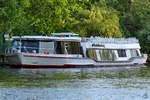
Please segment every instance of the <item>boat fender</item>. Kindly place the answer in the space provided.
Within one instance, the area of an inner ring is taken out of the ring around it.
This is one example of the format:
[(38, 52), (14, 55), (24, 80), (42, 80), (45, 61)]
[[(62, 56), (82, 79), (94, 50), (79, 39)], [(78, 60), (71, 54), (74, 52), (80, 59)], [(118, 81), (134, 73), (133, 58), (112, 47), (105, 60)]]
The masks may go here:
[(10, 54), (10, 50), (9, 51), (8, 49), (7, 54)]

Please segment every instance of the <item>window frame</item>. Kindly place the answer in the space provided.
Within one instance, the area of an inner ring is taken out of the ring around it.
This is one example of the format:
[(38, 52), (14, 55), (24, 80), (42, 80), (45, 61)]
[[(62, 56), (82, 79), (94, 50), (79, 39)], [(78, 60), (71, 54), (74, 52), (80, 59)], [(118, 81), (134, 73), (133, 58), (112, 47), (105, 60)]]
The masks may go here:
[(125, 49), (119, 49), (117, 50), (118, 56), (119, 57), (127, 57), (127, 54)]

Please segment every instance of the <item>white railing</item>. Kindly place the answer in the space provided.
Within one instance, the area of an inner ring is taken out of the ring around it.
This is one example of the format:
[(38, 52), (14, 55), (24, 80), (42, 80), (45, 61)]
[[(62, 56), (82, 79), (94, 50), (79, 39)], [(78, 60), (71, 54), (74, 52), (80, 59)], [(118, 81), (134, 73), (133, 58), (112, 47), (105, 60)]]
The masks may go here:
[[(29, 52), (21, 50), (25, 48), (19, 49), (21, 48), (15, 48), (15, 51), (14, 48), (6, 48), (5, 53), (6, 55), (20, 53), (26, 53), (37, 54), (44, 55), (42, 54), (46, 55), (44, 54), (48, 55), (49, 55), (49, 54), (53, 56), (53, 55), (56, 56), (56, 55), (57, 54), (57, 56), (62, 57), (71, 57), (82, 58), (82, 55), (80, 54), (59, 54), (58, 55), (55, 51), (54, 52), (52, 48), (41, 48), (27, 47), (31, 49), (30, 50)], [(38, 52), (34, 52), (37, 50), (38, 50)]]
[[(43, 48), (29, 47), (23, 47), (19, 48), (21, 47), (16, 48), (10, 47), (12, 48), (6, 48), (5, 53), (6, 54), (11, 54), (23, 52), (29, 53), (48, 53), (46, 54), (50, 53), (55, 53), (51, 51), (53, 51), (53, 49), (51, 48)], [(38, 52), (37, 51), (38, 49)]]
[(82, 41), (87, 42), (89, 41), (95, 43), (108, 43), (121, 44), (128, 44), (139, 43), (139, 41), (135, 38), (106, 38), (96, 37), (93, 37), (89, 38), (82, 38)]

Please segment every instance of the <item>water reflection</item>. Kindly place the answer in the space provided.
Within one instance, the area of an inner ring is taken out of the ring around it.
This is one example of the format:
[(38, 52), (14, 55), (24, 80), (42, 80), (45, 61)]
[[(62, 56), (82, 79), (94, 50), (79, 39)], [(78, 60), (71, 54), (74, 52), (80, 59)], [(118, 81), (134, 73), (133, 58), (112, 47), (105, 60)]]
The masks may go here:
[(139, 88), (146, 87), (145, 83), (146, 84), (149, 84), (150, 82), (149, 78), (150, 76), (150, 68), (146, 67), (147, 68), (135, 67), (127, 67), (123, 68), (119, 67), (121, 68), (82, 68), (62, 69), (18, 69), (2, 68), (0, 71), (0, 82), (1, 86), (5, 87), (63, 87), (74, 87), (82, 88), (87, 87), (85, 88), (106, 87), (132, 87)]
[[(150, 93), (149, 88), (150, 90), (150, 68), (148, 67), (129, 67), (99, 68), (83, 68), (61, 69), (12, 69), (8, 67), (9, 68), (1, 68), (0, 71), (0, 97), (2, 93), (4, 98), (8, 94), (12, 95), (9, 97), (15, 98), (13, 93), (15, 90), (15, 96), (18, 96), (16, 100), (20, 99), (19, 93), (20, 95), (20, 93), (24, 94), (24, 99), (27, 100), (33, 100), (34, 98), (33, 94), (38, 97), (35, 99), (42, 100), (50, 100), (46, 98), (53, 98), (52, 100), (65, 100), (69, 100), (69, 97), (73, 96), (77, 97), (71, 100), (86, 100), (84, 99), (93, 100), (101, 100), (96, 98), (97, 97), (103, 99), (104, 96), (104, 100), (110, 100), (109, 96), (112, 96), (117, 95), (113, 98), (110, 99), (113, 100), (120, 100), (121, 97), (126, 98), (122, 100), (126, 100), (132, 98), (131, 100), (136, 100), (137, 98), (138, 97), (143, 99), (144, 98), (150, 98), (148, 94)], [(49, 92), (53, 94), (48, 96)], [(44, 95), (40, 95), (40, 93), (45, 94), (45, 97)], [(67, 92), (70, 95), (66, 96)], [(10, 100), (14, 100), (16, 99), (7, 99)], [(90, 99), (86, 98), (88, 97), (92, 99)], [(8, 100), (6, 99), (8, 98), (4, 99), (2, 100)], [(30, 97), (29, 99), (26, 97)], [(81, 98), (76, 98), (79, 97)]]

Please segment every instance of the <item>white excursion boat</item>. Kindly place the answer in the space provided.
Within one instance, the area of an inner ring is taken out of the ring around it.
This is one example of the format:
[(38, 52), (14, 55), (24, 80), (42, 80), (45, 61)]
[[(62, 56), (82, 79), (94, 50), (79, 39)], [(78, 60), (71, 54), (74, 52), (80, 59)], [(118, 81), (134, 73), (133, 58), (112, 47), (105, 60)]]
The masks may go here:
[(17, 66), (25, 68), (38, 68), (38, 67), (42, 68), (46, 67), (47, 68), (63, 68), (82, 67), (99, 67), (120, 66), (129, 66), (142, 65), (146, 63), (147, 58), (147, 54), (141, 54), (140, 51), (140, 46), (138, 40), (135, 38), (106, 38), (96, 37), (84, 38), (78, 37), (78, 35), (74, 33), (52, 33), (52, 37), (44, 36), (16, 36), (12, 37), (12, 47), (7, 49), (6, 51), (6, 55), (8, 59), (8, 64), (12, 66)]

